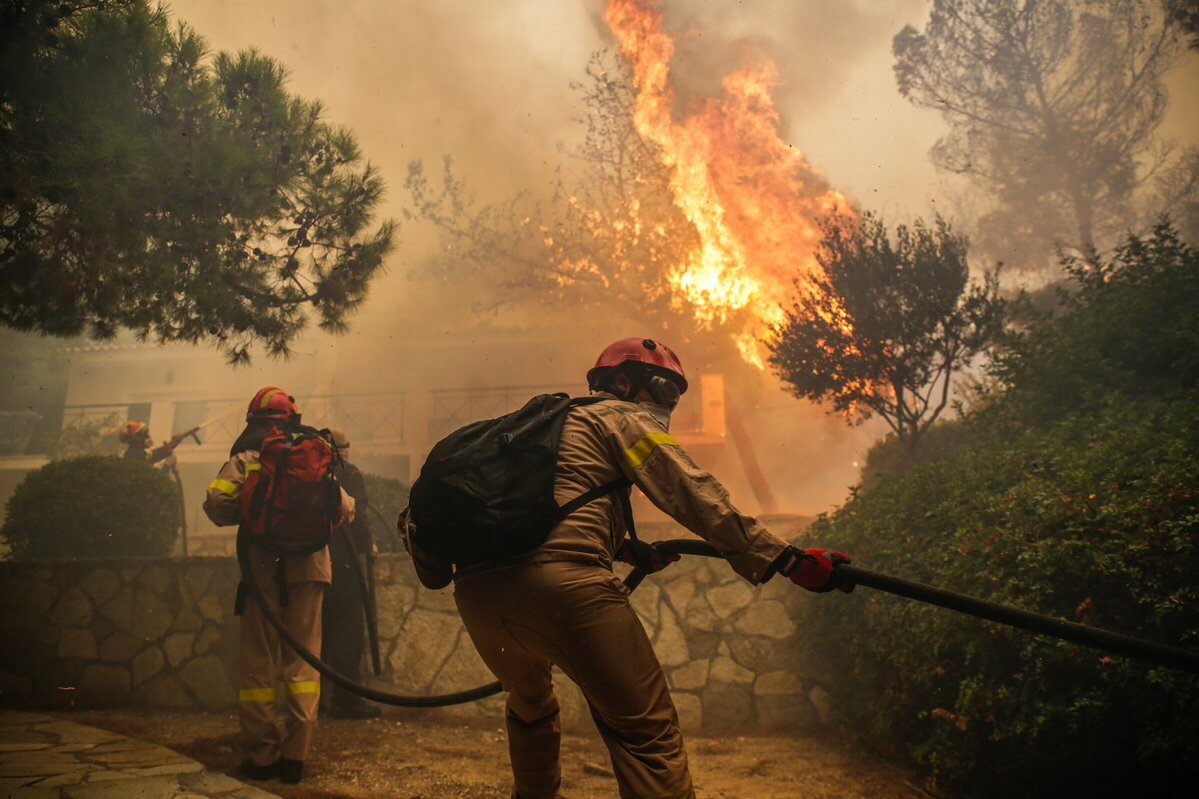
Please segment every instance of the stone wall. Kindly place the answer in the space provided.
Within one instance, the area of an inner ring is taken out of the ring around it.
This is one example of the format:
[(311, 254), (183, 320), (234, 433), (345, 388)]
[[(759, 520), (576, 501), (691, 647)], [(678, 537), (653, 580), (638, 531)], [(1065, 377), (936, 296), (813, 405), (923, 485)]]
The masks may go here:
[[(146, 706), (224, 708), (236, 703), (238, 625), (231, 611), (238, 573), (231, 558), (190, 558), (0, 564), (0, 697), (44, 706), (133, 704)], [(798, 603), (818, 600), (780, 580), (755, 589), (742, 581), (721, 561), (689, 557), (644, 582), (632, 598), (668, 676), (684, 728), (719, 732), (798, 729), (818, 722), (825, 712), (824, 694), (791, 619)], [(480, 661), (457, 616), (451, 590), (429, 591), (418, 586), (406, 556), (385, 554), (376, 565), (384, 673), (376, 685), (413, 693), (440, 693), (471, 687), (494, 679)], [(570, 683), (562, 676), (557, 681), (567, 727), (589, 724), (584, 702)], [(447, 711), (451, 716), (497, 716), (501, 700), (496, 698)]]
[(41, 706), (136, 704), (166, 707), (226, 708), (235, 700), (238, 624), (231, 611), (237, 577), (235, 564), (230, 558), (130, 559), (32, 563), (0, 562), (0, 637), (5, 643), (0, 655), (0, 692), (6, 699), (31, 700)]

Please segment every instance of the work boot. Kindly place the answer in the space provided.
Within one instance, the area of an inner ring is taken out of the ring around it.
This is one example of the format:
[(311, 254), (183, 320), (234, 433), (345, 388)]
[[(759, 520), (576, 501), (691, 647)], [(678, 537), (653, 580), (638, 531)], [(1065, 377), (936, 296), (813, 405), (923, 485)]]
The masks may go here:
[(246, 760), (239, 764), (237, 770), (240, 777), (254, 781), (264, 781), (272, 779), (277, 775), (277, 770), (278, 762), (267, 765), (259, 765), (250, 760)]
[(275, 765), (274, 776), (281, 782), (294, 785), (300, 783), (303, 777), (304, 761), (285, 758), (281, 758)]
[(379, 718), (382, 710), (361, 700), (356, 702), (332, 703), (326, 712), (327, 716), (334, 719), (353, 720), (369, 720)]

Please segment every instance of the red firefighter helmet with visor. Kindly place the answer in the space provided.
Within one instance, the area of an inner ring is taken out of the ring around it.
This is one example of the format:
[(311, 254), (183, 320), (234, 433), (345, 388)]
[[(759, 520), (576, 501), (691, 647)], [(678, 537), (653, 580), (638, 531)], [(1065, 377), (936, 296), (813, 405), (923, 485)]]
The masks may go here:
[(300, 415), (299, 409), (296, 405), (294, 398), (282, 389), (274, 386), (269, 386), (261, 389), (256, 393), (250, 402), (247, 411), (246, 420), (263, 419), (289, 420)]
[[(678, 396), (686, 392), (688, 384), (681, 362), (677, 356), (668, 346), (648, 338), (627, 338), (612, 343), (601, 352), (595, 364), (587, 373), (588, 384), (594, 391), (598, 386), (598, 380), (609, 370), (627, 364), (643, 364), (654, 377), (666, 378), (676, 389)], [(672, 402), (663, 403), (673, 405), (677, 400), (677, 395)]]

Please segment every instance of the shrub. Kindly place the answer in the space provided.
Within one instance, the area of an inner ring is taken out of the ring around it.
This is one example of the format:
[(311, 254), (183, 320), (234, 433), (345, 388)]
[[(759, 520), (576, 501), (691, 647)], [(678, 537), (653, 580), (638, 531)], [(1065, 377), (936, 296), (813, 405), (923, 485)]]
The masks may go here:
[[(1007, 445), (966, 450), (856, 496), (837, 513), (814, 524), (811, 540), (850, 551), (861, 565), (996, 601), (1167, 643), (1194, 647), (1199, 639), (1199, 399), (1191, 402), (1118, 404), (1099, 417), (1076, 417), (1052, 431), (1029, 433)], [(1145, 774), (1176, 775), (1199, 768), (1199, 679), (978, 620), (865, 589), (844, 602), (822, 603), (801, 624), (824, 656), (848, 664), (836, 677), (842, 712), (870, 743), (932, 768), (945, 783), (986, 795), (990, 785), (1003, 795), (1046, 792), (1096, 781), (1109, 786), (1133, 772), (1144, 789)]]
[(7, 503), (5, 524), (0, 532), (11, 548), (11, 557), (23, 559), (154, 556), (171, 554), (176, 537), (179, 519), (178, 489), (168, 476), (144, 463), (105, 456), (89, 456), (52, 462), (26, 476)]
[(373, 531), (377, 546), (383, 551), (403, 551), (396, 539), (396, 521), (401, 510), (407, 505), (410, 486), (397, 479), (366, 473), (365, 476), (367, 495), (372, 511), (368, 512), (368, 521)]
[(1002, 404), (1006, 416), (1028, 424), (1044, 424), (1073, 410), (1101, 408), (1112, 394), (1156, 398), (1199, 388), (1199, 272), (1199, 250), (1181, 240), (1171, 226), (1162, 222), (1149, 239), (1132, 237), (1117, 250), (1112, 262), (1083, 267), (1067, 259), (1065, 266), (1080, 287), (1064, 297), (1064, 313), (1011, 339), (990, 368), (1005, 396)]
[[(1199, 392), (1196, 387), (1194, 304), (1179, 298), (1199, 298), (1199, 260), (1164, 227), (1149, 241), (1130, 240), (1114, 262), (1086, 275), (1064, 314), (1012, 340), (996, 371), (1000, 389), (958, 424), (943, 427), (929, 462), (855, 493), (841, 509), (813, 525), (812, 540), (851, 552), (860, 565), (1007, 604), (1185, 648), (1199, 648)], [(930, 768), (942, 787), (971, 796), (1050, 795), (1150, 795), (1199, 772), (1199, 678), (865, 589), (846, 598), (806, 604), (802, 620), (815, 655), (841, 665), (830, 675), (845, 720), (867, 743)]]

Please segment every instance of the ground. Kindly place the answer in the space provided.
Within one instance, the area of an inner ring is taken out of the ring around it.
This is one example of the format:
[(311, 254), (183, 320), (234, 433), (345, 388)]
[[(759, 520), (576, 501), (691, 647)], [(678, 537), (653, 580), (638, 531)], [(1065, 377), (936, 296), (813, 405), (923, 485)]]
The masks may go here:
[[(414, 712), (388, 709), (382, 719), (369, 722), (322, 720), (304, 784), (292, 788), (273, 782), (260, 785), (289, 799), (360, 799), (385, 796), (400, 799), (508, 799), (510, 785), (505, 737), (498, 725), (439, 720)], [(913, 774), (821, 736), (688, 737), (688, 747), (698, 794), (702, 799), (854, 799), (915, 799), (923, 795)], [(61, 717), (165, 745), (195, 759), (212, 770), (233, 773), (237, 763), (235, 715), (136, 710), (64, 712)], [(605, 752), (596, 734), (563, 736), (564, 793), (567, 799), (609, 799), (617, 794)]]

